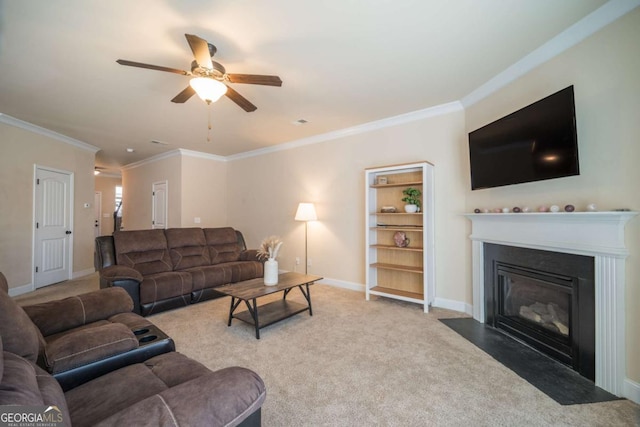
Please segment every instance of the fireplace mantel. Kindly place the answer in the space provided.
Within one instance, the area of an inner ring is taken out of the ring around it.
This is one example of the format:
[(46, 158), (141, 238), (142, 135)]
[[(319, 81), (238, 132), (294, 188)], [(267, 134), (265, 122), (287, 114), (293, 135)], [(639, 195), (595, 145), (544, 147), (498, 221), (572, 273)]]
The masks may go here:
[(596, 351), (596, 385), (618, 396), (623, 396), (626, 366), (625, 341), (625, 259), (628, 254), (624, 239), (625, 224), (639, 212), (619, 211), (609, 212), (507, 213), (466, 214), (472, 222), (473, 290), (473, 317), (479, 321), (485, 323), (484, 294), (484, 243), (489, 243), (590, 256), (594, 257), (595, 275)]

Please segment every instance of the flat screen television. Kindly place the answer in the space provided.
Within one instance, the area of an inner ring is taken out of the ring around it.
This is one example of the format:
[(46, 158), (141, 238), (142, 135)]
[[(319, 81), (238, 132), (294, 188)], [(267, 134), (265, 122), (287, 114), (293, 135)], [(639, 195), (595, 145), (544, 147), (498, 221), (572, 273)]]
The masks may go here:
[(469, 133), (469, 146), (472, 190), (502, 186), (570, 176), (579, 174), (579, 168), (573, 85)]

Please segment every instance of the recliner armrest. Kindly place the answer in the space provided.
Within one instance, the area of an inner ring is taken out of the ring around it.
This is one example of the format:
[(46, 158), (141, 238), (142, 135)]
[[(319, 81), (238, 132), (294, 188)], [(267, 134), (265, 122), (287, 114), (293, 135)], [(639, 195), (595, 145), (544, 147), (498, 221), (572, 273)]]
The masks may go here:
[(254, 249), (248, 249), (250, 250), (245, 250), (240, 253), (239, 261), (256, 261), (264, 263), (266, 260), (266, 258), (258, 256), (258, 251)]

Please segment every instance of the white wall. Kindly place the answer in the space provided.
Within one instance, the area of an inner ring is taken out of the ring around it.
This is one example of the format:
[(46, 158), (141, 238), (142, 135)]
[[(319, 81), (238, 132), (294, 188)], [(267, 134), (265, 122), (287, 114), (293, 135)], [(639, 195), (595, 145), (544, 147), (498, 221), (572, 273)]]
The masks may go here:
[[(72, 274), (81, 274), (93, 271), (93, 245), (94, 160), (95, 156), (94, 151), (76, 147), (52, 137), (36, 132), (0, 122), (0, 145), (1, 149), (0, 162), (0, 269), (7, 278), (10, 288), (20, 288), (19, 292), (31, 290), (32, 284), (33, 226), (33, 193), (34, 165), (45, 166), (74, 173), (73, 254)], [(92, 208), (84, 208), (84, 203), (89, 203)]]
[(313, 264), (308, 271), (313, 274), (321, 274), (326, 278), (350, 284), (363, 284), (365, 279), (365, 245), (364, 168), (425, 160), (435, 164), (436, 204), (436, 293), (439, 298), (464, 302), (470, 300), (470, 287), (467, 272), (471, 266), (466, 251), (466, 220), (461, 216), (465, 208), (464, 196), (466, 187), (464, 159), (464, 112), (458, 111), (297, 148), (258, 156), (234, 160), (229, 163), (229, 224), (242, 231), (249, 247), (256, 247), (265, 236), (279, 234), (285, 242), (279, 260), (281, 269), (303, 271), (304, 265), (295, 266), (295, 258), (299, 256), (304, 263), (304, 224), (293, 220), (299, 202), (315, 202), (319, 220), (309, 223), (308, 253)]

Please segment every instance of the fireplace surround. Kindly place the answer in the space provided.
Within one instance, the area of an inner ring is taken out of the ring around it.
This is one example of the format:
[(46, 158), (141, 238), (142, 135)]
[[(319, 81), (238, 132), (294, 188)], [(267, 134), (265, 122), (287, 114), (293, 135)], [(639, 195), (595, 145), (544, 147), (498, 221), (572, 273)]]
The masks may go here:
[(628, 254), (624, 240), (624, 227), (638, 212), (582, 212), (562, 213), (551, 213), (466, 214), (472, 222), (472, 235), (473, 318), (485, 324), (488, 315), (485, 303), (485, 243), (588, 256), (593, 257), (594, 277), (595, 338), (595, 384), (614, 395), (623, 396), (626, 366), (625, 343), (625, 259)]

